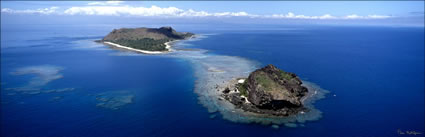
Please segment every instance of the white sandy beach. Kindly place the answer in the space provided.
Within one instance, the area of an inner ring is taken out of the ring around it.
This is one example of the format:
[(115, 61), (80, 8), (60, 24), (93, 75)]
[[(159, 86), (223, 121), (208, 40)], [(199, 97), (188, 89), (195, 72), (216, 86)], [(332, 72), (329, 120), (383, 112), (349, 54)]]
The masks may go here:
[[(164, 43), (166, 46), (167, 51), (150, 51), (137, 49), (124, 46), (111, 42), (106, 42), (108, 41), (102, 42), (105, 44), (119, 48), (128, 50), (137, 52), (147, 54), (161, 54), (168, 53), (174, 50), (171, 47), (172, 43), (174, 43), (179, 41), (181, 40), (173, 40), (165, 43)], [(197, 36), (194, 35), (187, 39), (189, 39), (196, 38)]]
[[(167, 51), (150, 51), (137, 49), (124, 46), (114, 43), (110, 42), (102, 42), (108, 45), (114, 46), (115, 47), (124, 49), (137, 52), (147, 54), (158, 54), (169, 53), (167, 52), (171, 51), (171, 47), (169, 43), (169, 42), (164, 43), (166, 46)], [(174, 41), (169, 41), (172, 42)]]

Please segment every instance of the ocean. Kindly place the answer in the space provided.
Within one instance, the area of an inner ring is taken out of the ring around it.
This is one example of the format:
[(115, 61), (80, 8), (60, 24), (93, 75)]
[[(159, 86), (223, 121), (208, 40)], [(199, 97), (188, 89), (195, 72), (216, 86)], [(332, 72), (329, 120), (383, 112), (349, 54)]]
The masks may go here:
[[(178, 42), (173, 46), (177, 49), (191, 49), (164, 55), (147, 55), (113, 49), (107, 46), (92, 42), (103, 37), (113, 29), (124, 27), (143, 27), (137, 24), (36, 25), (25, 25), (1, 24), (1, 136), (195, 136), (298, 136), (302, 137), (317, 136), (355, 137), (362, 136), (399, 136), (399, 132), (414, 131), (424, 133), (424, 29), (412, 27), (328, 26), (246, 25), (242, 27), (174, 24), (167, 24), (179, 31), (188, 31), (201, 35), (196, 39)], [(209, 91), (212, 84), (237, 76), (247, 76), (249, 72), (271, 63), (286, 71), (295, 73), (303, 80), (327, 92), (324, 97), (314, 101), (313, 106), (318, 112), (307, 118), (278, 124), (279, 118), (267, 121), (249, 118), (231, 113), (218, 102), (209, 98), (215, 92)], [(225, 70), (226, 73), (214, 75), (209, 70)], [(141, 24), (148, 27), (160, 27), (160, 25)]]

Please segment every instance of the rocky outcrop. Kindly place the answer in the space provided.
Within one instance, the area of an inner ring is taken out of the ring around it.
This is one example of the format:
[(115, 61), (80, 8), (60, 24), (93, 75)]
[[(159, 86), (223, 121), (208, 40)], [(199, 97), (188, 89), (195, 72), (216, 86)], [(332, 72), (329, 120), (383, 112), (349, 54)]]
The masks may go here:
[(305, 110), (305, 109), (301, 100), (307, 93), (308, 91), (306, 87), (301, 86), (302, 82), (294, 73), (286, 72), (279, 69), (272, 65), (268, 65), (265, 67), (257, 70), (251, 73), (247, 79), (242, 83), (237, 83), (234, 87), (235, 92), (223, 91), (224, 98), (228, 100), (237, 107), (244, 109), (244, 110), (259, 113), (263, 113), (275, 115), (281, 115), (285, 116), (297, 113), (297, 112)]
[(273, 109), (278, 109), (286, 107), (298, 107), (302, 106), (301, 99), (307, 92), (307, 88), (301, 86), (302, 82), (294, 73), (285, 72), (279, 69), (272, 65), (267, 65), (266, 67), (262, 68), (251, 73), (246, 82), (246, 87), (248, 95), (248, 100), (253, 104), (260, 108)]

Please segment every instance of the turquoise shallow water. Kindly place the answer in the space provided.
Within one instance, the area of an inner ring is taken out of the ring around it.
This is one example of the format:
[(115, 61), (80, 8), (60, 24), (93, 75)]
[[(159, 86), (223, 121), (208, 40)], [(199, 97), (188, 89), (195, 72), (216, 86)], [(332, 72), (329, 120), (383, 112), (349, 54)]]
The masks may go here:
[[(54, 25), (48, 28), (42, 25), (28, 25), (24, 26), (2, 25), (1, 54), (1, 136), (187, 136), (313, 136), (317, 135), (330, 136), (397, 136), (397, 130), (411, 130), (423, 132), (424, 98), (424, 28), (339, 27), (305, 27), (294, 29), (282, 29), (294, 27), (286, 26), (250, 26), (247, 30), (229, 29), (206, 30), (205, 27), (195, 28), (177, 24), (177, 31), (189, 31), (206, 35), (202, 39), (180, 43), (184, 48), (198, 48), (206, 51), (187, 54), (183, 57), (142, 55), (110, 49), (91, 41), (100, 38), (116, 27), (135, 27), (126, 25), (74, 25)], [(243, 69), (251, 70), (266, 64), (274, 64), (280, 68), (297, 74), (303, 79), (330, 91), (327, 98), (316, 102), (315, 106), (323, 113), (321, 119), (293, 128), (282, 126), (278, 129), (258, 124), (240, 124), (223, 119), (221, 113), (208, 111), (196, 92), (198, 65), (202, 63), (212, 64), (220, 62), (218, 59), (240, 63), (252, 67)]]

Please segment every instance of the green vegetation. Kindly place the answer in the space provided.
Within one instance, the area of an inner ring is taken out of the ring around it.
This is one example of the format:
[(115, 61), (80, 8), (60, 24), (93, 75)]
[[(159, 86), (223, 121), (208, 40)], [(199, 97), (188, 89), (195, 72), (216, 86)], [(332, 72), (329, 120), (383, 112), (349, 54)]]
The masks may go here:
[(241, 84), (237, 84), (237, 89), (239, 90), (240, 94), (246, 97), (248, 97), (247, 86), (246, 88), (247, 84), (246, 83), (248, 82), (245, 82)]
[(255, 75), (255, 79), (258, 84), (263, 85), (261, 86), (265, 88), (264, 89), (268, 91), (273, 89), (273, 88), (277, 87), (276, 83), (266, 74), (263, 72), (258, 73), (260, 74)]
[(293, 78), (294, 78), (290, 73), (282, 71), (281, 69), (280, 71), (280, 76), (285, 79), (288, 80), (292, 79)]
[(144, 38), (142, 39), (133, 40), (127, 39), (122, 39), (111, 41), (112, 42), (121, 45), (137, 49), (152, 51), (163, 51), (167, 50), (166, 47), (165, 43), (171, 40), (167, 39), (164, 39), (156, 40), (149, 38)]
[(127, 28), (115, 29), (102, 39), (102, 42), (108, 41), (124, 46), (136, 49), (151, 51), (167, 51), (165, 43), (172, 40), (176, 40), (188, 38), (194, 35), (193, 33), (185, 32), (176, 32), (173, 28), (169, 27), (162, 27), (160, 28)]

